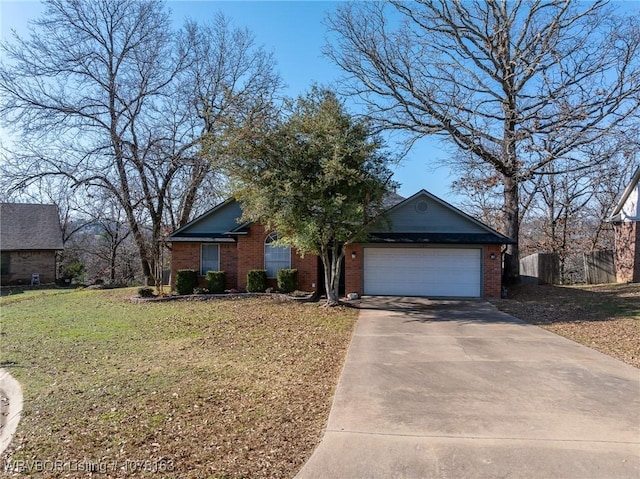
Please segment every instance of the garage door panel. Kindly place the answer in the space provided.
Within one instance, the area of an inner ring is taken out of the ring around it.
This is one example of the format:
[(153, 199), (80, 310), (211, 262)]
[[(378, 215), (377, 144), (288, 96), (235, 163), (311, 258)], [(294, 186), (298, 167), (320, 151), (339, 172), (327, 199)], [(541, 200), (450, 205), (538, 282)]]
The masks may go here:
[(364, 293), (370, 295), (440, 296), (448, 297), (479, 297), (481, 281), (481, 249), (432, 248), (364, 248)]

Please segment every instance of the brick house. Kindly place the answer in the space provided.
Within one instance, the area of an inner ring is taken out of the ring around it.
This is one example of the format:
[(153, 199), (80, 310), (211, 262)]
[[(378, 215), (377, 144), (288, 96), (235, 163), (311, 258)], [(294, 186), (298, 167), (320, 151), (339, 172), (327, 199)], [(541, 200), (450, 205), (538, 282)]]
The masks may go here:
[[(501, 293), (502, 261), (501, 253), (502, 245), (511, 244), (511, 240), (428, 192), (422, 190), (409, 198), (396, 201), (385, 213), (379, 224), (373, 228), (366, 243), (348, 245), (345, 252), (344, 271), (344, 290), (362, 295), (429, 296), (434, 297), (499, 297)], [(322, 292), (321, 266), (316, 255), (302, 256), (290, 247), (275, 247), (271, 243), (277, 236), (276, 232), (266, 230), (262, 225), (238, 222), (242, 212), (240, 203), (230, 198), (171, 234), (168, 239), (172, 250), (171, 270), (173, 283), (178, 269), (197, 269), (203, 286), (206, 270), (225, 270), (228, 289), (244, 290), (247, 272), (252, 269), (267, 269), (270, 285), (274, 286), (277, 269), (293, 268), (298, 270), (298, 289)]]
[(63, 237), (56, 205), (34, 204), (0, 203), (0, 244), (1, 266), (1, 285), (22, 284), (30, 284), (36, 274), (40, 284), (54, 283), (56, 279), (56, 254), (63, 249)]
[(613, 223), (615, 242), (615, 266), (617, 282), (640, 282), (640, 230), (639, 226), (640, 216), (640, 187), (639, 183), (640, 177), (640, 168), (638, 168), (632, 178), (615, 207), (609, 220)]

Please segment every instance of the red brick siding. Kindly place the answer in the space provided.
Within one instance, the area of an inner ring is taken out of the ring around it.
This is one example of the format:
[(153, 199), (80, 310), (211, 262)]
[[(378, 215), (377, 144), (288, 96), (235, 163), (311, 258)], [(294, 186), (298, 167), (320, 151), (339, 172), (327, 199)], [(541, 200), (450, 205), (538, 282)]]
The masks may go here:
[(175, 289), (176, 274), (178, 270), (187, 269), (192, 269), (199, 270), (200, 266), (200, 247), (201, 243), (173, 243), (171, 251), (171, 290)]
[[(262, 225), (253, 225), (250, 229), (248, 235), (238, 237), (237, 248), (237, 287), (242, 290), (246, 289), (247, 276), (248, 270), (259, 269), (264, 269), (264, 242), (267, 235)], [(276, 284), (268, 284), (272, 287)]]
[[(345, 290), (346, 294), (352, 293), (363, 294), (363, 245), (348, 245), (345, 250), (345, 257), (344, 261), (345, 273)], [(356, 258), (353, 258), (353, 253), (355, 253)]]
[[(245, 289), (248, 270), (264, 268), (264, 244), (267, 234), (263, 226), (255, 225), (250, 228), (248, 235), (238, 237), (237, 243), (220, 243), (220, 267), (225, 273), (227, 289)], [(178, 269), (200, 269), (200, 243), (173, 243), (172, 248), (171, 275), (171, 287), (175, 289), (175, 276)], [(296, 252), (292, 250), (292, 268), (298, 269), (298, 288), (307, 291), (312, 291), (316, 289), (318, 284), (318, 270), (317, 255), (307, 255), (303, 258)], [(206, 287), (206, 278), (199, 276), (199, 283), (202, 287)], [(275, 287), (277, 282), (275, 279), (268, 279), (268, 286)]]
[[(492, 298), (500, 298), (501, 296), (502, 261), (501, 254), (501, 245), (488, 245), (484, 247), (483, 270), (483, 297)], [(491, 259), (491, 254), (495, 254), (495, 259)]]
[[(501, 258), (501, 245), (489, 245), (484, 248), (483, 271), (483, 297), (495, 297), (499, 298), (501, 294), (501, 279), (502, 275)], [(347, 293), (355, 292), (359, 294), (363, 294), (363, 249), (362, 245), (351, 245), (346, 248), (345, 257), (345, 266), (346, 270), (345, 279), (345, 288)], [(352, 252), (356, 252), (356, 259), (352, 258)], [(495, 259), (491, 259), (490, 254), (495, 253)]]
[(297, 269), (298, 273), (298, 289), (309, 292), (318, 290), (319, 277), (318, 276), (318, 256), (312, 254), (308, 254), (303, 257), (297, 253), (294, 249), (292, 252), (292, 268)]
[(640, 282), (640, 229), (637, 222), (624, 222), (619, 224), (614, 224), (615, 236), (615, 258), (616, 278), (617, 282)]
[(225, 272), (225, 289), (236, 289), (238, 277), (237, 274), (237, 247), (236, 243), (222, 243), (220, 246), (220, 270)]
[[(246, 289), (246, 280), (248, 271), (254, 269), (264, 269), (264, 248), (266, 238), (269, 234), (262, 225), (253, 225), (250, 229), (248, 235), (239, 237), (237, 247), (237, 280), (239, 289)], [(302, 257), (294, 248), (291, 253), (291, 268), (298, 270), (298, 289), (306, 291), (313, 291), (317, 289), (318, 281), (318, 260), (316, 255), (309, 254)], [(277, 279), (268, 279), (268, 287), (277, 287)]]

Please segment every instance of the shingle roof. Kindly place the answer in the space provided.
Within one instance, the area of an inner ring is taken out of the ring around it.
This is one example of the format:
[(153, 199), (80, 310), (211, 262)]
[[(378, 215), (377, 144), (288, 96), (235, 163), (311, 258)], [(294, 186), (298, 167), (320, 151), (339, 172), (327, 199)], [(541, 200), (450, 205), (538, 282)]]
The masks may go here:
[(56, 205), (11, 203), (0, 203), (0, 247), (3, 251), (20, 250), (63, 250), (63, 245), (62, 233)]
[(514, 241), (502, 235), (487, 233), (395, 233), (371, 233), (370, 243), (417, 243), (452, 244), (514, 244)]

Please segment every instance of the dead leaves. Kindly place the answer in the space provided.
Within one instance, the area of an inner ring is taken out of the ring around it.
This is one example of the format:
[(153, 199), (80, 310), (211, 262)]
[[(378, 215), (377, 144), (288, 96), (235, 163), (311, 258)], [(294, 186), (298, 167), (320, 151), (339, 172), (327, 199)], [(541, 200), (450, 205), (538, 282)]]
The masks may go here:
[(577, 286), (539, 286), (522, 284), (510, 290), (510, 299), (496, 302), (498, 308), (521, 319), (590, 347), (634, 366), (640, 368), (640, 284), (620, 284)]

